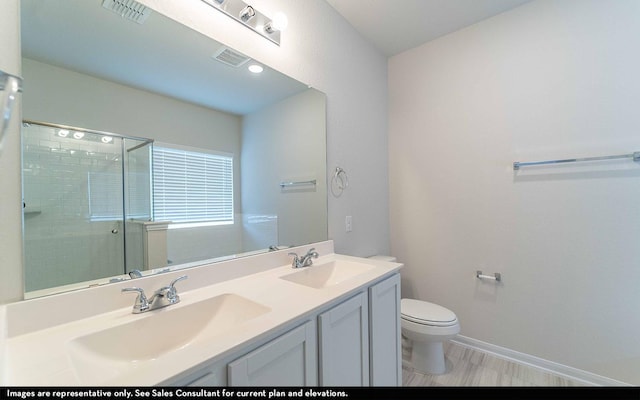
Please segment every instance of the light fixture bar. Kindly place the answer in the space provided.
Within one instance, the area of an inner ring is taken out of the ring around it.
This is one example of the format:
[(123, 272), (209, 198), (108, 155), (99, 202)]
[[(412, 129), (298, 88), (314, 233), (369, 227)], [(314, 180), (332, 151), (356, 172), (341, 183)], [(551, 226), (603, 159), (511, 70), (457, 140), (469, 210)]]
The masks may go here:
[(259, 11), (253, 6), (241, 0), (201, 0), (205, 3), (217, 9), (247, 27), (276, 44), (280, 45), (281, 32), (271, 28), (274, 22)]

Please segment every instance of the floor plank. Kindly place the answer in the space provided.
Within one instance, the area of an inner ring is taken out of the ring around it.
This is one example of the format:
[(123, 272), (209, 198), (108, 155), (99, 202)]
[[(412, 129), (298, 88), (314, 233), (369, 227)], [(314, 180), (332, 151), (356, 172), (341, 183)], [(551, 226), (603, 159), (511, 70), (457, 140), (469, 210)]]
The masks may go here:
[[(546, 386), (561, 387), (586, 386), (581, 382), (574, 381), (537, 368), (521, 364), (451, 342), (444, 344), (445, 356), (447, 363), (447, 373), (440, 375), (421, 374), (403, 362), (403, 386), (417, 387), (422, 386)], [(405, 361), (410, 361), (410, 354), (404, 352)]]

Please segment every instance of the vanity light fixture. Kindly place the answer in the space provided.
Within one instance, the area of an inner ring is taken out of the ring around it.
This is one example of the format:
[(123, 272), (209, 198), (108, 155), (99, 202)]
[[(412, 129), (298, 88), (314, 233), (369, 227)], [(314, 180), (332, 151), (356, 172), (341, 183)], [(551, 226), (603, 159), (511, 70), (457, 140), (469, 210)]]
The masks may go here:
[(284, 13), (280, 12), (275, 13), (274, 17), (271, 19), (264, 15), (253, 6), (242, 0), (201, 0), (205, 3), (219, 10), (228, 16), (241, 23), (245, 26), (280, 46), (281, 33), (286, 27), (288, 23), (287, 17)]

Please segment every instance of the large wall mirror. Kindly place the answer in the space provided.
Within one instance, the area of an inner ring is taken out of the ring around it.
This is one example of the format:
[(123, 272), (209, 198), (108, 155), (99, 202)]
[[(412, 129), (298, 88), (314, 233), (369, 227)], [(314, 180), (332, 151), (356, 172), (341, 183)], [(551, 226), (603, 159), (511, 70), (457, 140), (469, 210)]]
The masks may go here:
[[(22, 116), (25, 276), (25, 298), (29, 298), (94, 285), (175, 269), (327, 239), (326, 152), (326, 102), (325, 95), (152, 10), (131, 20), (103, 6), (103, 0), (21, 0), (21, 17), (24, 90)], [(261, 74), (248, 71), (252, 63), (263, 67)]]

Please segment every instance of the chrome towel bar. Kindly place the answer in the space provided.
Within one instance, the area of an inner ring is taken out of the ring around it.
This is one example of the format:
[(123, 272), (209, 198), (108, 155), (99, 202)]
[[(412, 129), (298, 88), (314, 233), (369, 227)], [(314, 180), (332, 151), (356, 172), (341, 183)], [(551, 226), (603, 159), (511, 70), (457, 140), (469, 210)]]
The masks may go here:
[(575, 158), (569, 159), (549, 160), (545, 161), (523, 162), (513, 162), (513, 170), (518, 170), (521, 168), (519, 167), (528, 166), (540, 165), (555, 164), (576, 162), (591, 161), (595, 161), (617, 159), (631, 158), (635, 162), (640, 162), (640, 151), (629, 154), (606, 156), (595, 157)]
[(483, 274), (482, 271), (478, 270), (476, 272), (476, 277), (479, 279), (485, 279), (494, 280), (500, 282), (501, 280), (501, 274), (499, 273), (494, 273), (494, 275), (492, 276)]
[(315, 180), (303, 181), (296, 181), (282, 182), (279, 184), (281, 188), (294, 186), (309, 185), (316, 185), (316, 180), (314, 179)]

